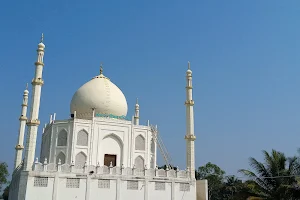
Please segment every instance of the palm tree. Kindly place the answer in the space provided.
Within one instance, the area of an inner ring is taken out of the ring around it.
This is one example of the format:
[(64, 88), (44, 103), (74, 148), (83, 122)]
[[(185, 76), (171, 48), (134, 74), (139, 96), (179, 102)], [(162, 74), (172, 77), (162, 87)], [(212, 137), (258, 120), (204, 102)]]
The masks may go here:
[(268, 200), (289, 200), (300, 199), (295, 196), (297, 192), (297, 181), (295, 175), (299, 175), (300, 170), (300, 166), (297, 157), (287, 158), (283, 153), (273, 150), (270, 155), (267, 151), (263, 151), (264, 159), (264, 163), (258, 161), (254, 158), (251, 157), (249, 160), (250, 162), (250, 166), (253, 168), (254, 172), (249, 170), (242, 169), (238, 171), (250, 178), (247, 185), (250, 190), (258, 197)]

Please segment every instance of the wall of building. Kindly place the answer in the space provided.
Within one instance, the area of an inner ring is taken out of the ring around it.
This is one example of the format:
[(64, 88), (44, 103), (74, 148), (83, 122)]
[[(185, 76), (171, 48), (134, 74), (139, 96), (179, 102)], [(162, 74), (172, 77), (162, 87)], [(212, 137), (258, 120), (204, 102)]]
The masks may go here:
[(196, 183), (197, 199), (198, 200), (208, 200), (208, 184), (207, 180), (197, 180)]
[(88, 165), (104, 165), (104, 154), (112, 154), (117, 155), (117, 166), (132, 167), (135, 165), (139, 168), (143, 168), (146, 165), (153, 168), (156, 166), (156, 143), (153, 142), (152, 133), (149, 126), (135, 125), (130, 121), (124, 120), (96, 117), (90, 120), (84, 119), (76, 119), (54, 121), (47, 125), (43, 134), (40, 158), (42, 163), (46, 157), (48, 162), (55, 163), (60, 159), (62, 163), (70, 163), (74, 161), (77, 167), (77, 160), (82, 166), (86, 161)]
[[(67, 164), (62, 165), (58, 164), (55, 169), (52, 164), (43, 164), (36, 161), (34, 171), (28, 172), (20, 170), (13, 174), (13, 182), (10, 190), (14, 195), (10, 195), (10, 200), (28, 199), (33, 200), (63, 200), (69, 200), (73, 199), (88, 200), (98, 199), (101, 194), (101, 198), (109, 200), (156, 200), (160, 199), (183, 200), (196, 200), (196, 180), (188, 178), (189, 172), (185, 170), (177, 171), (173, 170), (153, 169), (146, 169), (140, 170), (133, 168), (119, 168), (117, 167), (109, 168), (105, 166), (101, 167), (97, 167), (93, 173), (89, 171), (95, 166), (86, 166), (81, 172)], [(21, 175), (23, 181), (24, 182), (20, 182)]]

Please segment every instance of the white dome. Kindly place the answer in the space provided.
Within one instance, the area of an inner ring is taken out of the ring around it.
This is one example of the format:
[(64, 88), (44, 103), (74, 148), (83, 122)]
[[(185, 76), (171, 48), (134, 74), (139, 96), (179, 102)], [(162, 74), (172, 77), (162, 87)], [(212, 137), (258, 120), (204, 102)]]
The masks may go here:
[(95, 108), (95, 114), (105, 114), (117, 116), (126, 116), (128, 108), (126, 99), (124, 95), (120, 89), (106, 77), (102, 74), (98, 75), (91, 80), (79, 88), (73, 96), (70, 107), (71, 113), (73, 115), (75, 110), (77, 115), (91, 113), (93, 108)]

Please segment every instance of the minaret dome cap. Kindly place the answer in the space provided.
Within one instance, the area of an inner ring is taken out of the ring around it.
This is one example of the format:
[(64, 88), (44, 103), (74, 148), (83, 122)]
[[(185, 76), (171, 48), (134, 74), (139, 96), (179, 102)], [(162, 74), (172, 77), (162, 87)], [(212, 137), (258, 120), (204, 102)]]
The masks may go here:
[(28, 87), (28, 82), (26, 85), (26, 89), (24, 90), (24, 94), (29, 94)]
[(40, 48), (44, 48), (43, 49), (45, 48), (44, 42), (43, 44), (42, 42), (38, 44), (39, 49)]

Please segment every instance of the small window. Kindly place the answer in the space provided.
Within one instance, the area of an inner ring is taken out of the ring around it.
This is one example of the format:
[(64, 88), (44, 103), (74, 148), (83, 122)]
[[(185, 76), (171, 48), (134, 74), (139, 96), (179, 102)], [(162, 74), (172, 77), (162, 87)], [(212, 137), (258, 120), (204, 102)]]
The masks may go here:
[(180, 183), (180, 191), (190, 191), (190, 187), (189, 183)]
[(109, 189), (110, 187), (110, 180), (98, 180), (98, 188), (102, 188)]
[(78, 178), (67, 178), (66, 187), (69, 188), (79, 188), (80, 186), (80, 179)]
[(34, 180), (34, 187), (47, 187), (48, 185), (48, 177), (35, 177)]
[(138, 181), (127, 181), (127, 189), (130, 190), (138, 190)]
[(165, 182), (155, 182), (155, 190), (165, 190)]

